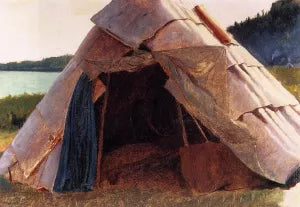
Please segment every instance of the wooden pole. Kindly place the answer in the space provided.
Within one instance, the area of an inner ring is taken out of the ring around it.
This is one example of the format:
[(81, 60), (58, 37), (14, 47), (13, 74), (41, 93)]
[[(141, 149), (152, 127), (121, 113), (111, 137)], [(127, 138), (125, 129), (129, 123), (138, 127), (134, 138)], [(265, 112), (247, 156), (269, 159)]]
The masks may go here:
[(198, 121), (195, 117), (191, 115), (195, 123), (202, 135), (206, 140), (207, 143), (208, 141), (208, 139), (205, 133), (202, 128), (198, 122)]
[(12, 176), (10, 167), (8, 167), (9, 177), (10, 184), (14, 183), (12, 181)]
[(97, 166), (96, 187), (100, 188), (101, 176), (101, 165), (103, 153), (103, 149), (104, 133), (105, 113), (106, 114), (107, 107), (109, 95), (110, 79), (110, 73), (108, 73), (107, 77), (106, 92), (105, 92), (103, 104), (101, 112), (101, 117), (99, 133), (98, 147)]
[(224, 44), (230, 44), (234, 42), (233, 40), (227, 32), (211, 17), (208, 13), (203, 5), (199, 5), (195, 7), (195, 10), (197, 14), (200, 18), (213, 32), (216, 37)]
[(177, 108), (178, 116), (182, 129), (182, 135), (184, 143), (184, 147), (185, 145), (186, 147), (189, 146), (188, 140), (187, 137), (186, 129), (184, 123), (182, 112), (181, 106), (180, 103), (177, 102)]

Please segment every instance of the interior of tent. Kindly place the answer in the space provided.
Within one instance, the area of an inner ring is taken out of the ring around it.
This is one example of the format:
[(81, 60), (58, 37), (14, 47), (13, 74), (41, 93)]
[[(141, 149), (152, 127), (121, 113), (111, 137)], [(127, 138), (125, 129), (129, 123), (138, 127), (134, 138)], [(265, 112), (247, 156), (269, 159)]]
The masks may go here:
[[(104, 150), (107, 152), (126, 144), (132, 144), (149, 142), (158, 144), (172, 148), (178, 148), (184, 145), (182, 137), (181, 126), (178, 117), (176, 100), (164, 87), (168, 78), (158, 63), (132, 73), (124, 71), (125, 72), (112, 73), (109, 88), (109, 96), (105, 118), (104, 141)], [(201, 134), (194, 121), (188, 113), (184, 111), (183, 115), (189, 141), (192, 144), (201, 143), (206, 140)], [(104, 95), (95, 103), (97, 114), (101, 114), (101, 107), (103, 103)], [(219, 141), (205, 128), (207, 138), (214, 141)], [(106, 86), (107, 74), (103, 73), (99, 77)], [(100, 116), (97, 116), (99, 121)]]
[[(184, 146), (182, 131), (182, 126), (178, 114), (178, 104), (176, 100), (164, 87), (168, 77), (158, 63), (133, 72), (124, 71), (110, 74), (110, 81), (108, 86), (107, 84), (108, 74), (103, 73), (98, 77), (104, 84), (109, 92), (104, 122), (104, 130), (103, 159), (106, 160), (106, 155), (118, 150), (133, 147), (142, 147), (143, 151), (136, 151), (134, 163), (138, 161), (143, 162), (141, 159), (147, 159), (153, 148), (159, 148), (162, 154), (157, 157), (170, 156), (171, 155), (178, 157), (175, 161), (176, 168), (180, 167), (179, 154), (179, 148)], [(202, 125), (205, 137), (201, 133), (197, 127), (194, 119), (181, 107), (183, 115), (184, 124), (189, 144), (197, 144), (206, 142), (206, 138), (213, 142), (219, 142), (218, 138)], [(100, 134), (101, 116), (105, 95), (102, 95), (95, 104), (96, 123), (98, 136)], [(117, 182), (115, 176), (108, 178), (109, 182), (113, 184)], [(102, 169), (109, 169), (105, 161)], [(130, 157), (119, 157), (119, 159), (126, 159), (130, 160)]]
[[(98, 76), (106, 88), (107, 102), (105, 107), (105, 93), (94, 103), (95, 111), (97, 134), (99, 138), (101, 131), (101, 122), (104, 121), (103, 136), (103, 149), (98, 149), (103, 151), (101, 166), (101, 182), (105, 181), (112, 185), (123, 185), (147, 187), (165, 187), (177, 190), (186, 185), (204, 192), (226, 189), (230, 190), (242, 188), (261, 187), (272, 183), (252, 172), (226, 148), (214, 134), (195, 118), (190, 115), (164, 87), (168, 77), (159, 63), (154, 64), (132, 72), (122, 71), (109, 74), (104, 72)], [(204, 158), (197, 163), (197, 158), (192, 161), (184, 155), (188, 153)], [(196, 152), (179, 152), (185, 147), (189, 148), (189, 146), (194, 146)], [(196, 169), (190, 169), (190, 165), (193, 161), (203, 173)], [(214, 169), (220, 171), (217, 176), (213, 173)], [(105, 117), (101, 120), (103, 110), (105, 110)], [(213, 154), (218, 154), (219, 158), (212, 158)], [(226, 172), (226, 168), (231, 169), (231, 172)], [(204, 168), (215, 168), (211, 171)], [(218, 144), (210, 146), (210, 142)], [(218, 152), (218, 145), (222, 145)], [(223, 164), (231, 162), (227, 166)], [(194, 175), (188, 175), (189, 171)], [(226, 175), (231, 177), (225, 179)], [(146, 181), (151, 178), (151, 182)], [(198, 179), (192, 181), (188, 179)]]

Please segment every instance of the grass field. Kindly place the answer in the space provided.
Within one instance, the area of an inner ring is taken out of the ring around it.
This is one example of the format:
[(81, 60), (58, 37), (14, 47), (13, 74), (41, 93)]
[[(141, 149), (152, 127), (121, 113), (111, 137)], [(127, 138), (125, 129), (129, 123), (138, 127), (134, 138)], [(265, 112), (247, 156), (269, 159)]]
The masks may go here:
[(22, 94), (24, 95), (16, 96), (10, 96), (0, 99), (0, 152), (4, 150), (10, 143), (17, 133), (18, 129), (18, 126), (13, 124), (13, 119), (12, 114), (14, 114), (16, 119), (18, 120), (23, 119), (25, 120), (30, 114), (33, 111), (35, 107), (43, 97), (45, 95), (41, 94), (31, 94), (33, 95), (26, 94)]
[(282, 84), (285, 87), (299, 100), (300, 100), (300, 68), (288, 68), (276, 67), (272, 67), (274, 68), (269, 68), (269, 70), (273, 76), (277, 78)]
[(0, 129), (0, 152), (4, 151), (11, 142), (16, 135), (17, 134), (17, 130), (11, 131), (1, 131)]
[(162, 189), (146, 189), (142, 190), (138, 189), (104, 189), (100, 191), (96, 191), (85, 193), (62, 194), (38, 193), (34, 190), (25, 186), (15, 185), (9, 189), (0, 193), (0, 203), (4, 206), (12, 206), (17, 207), (21, 206), (36, 207), (43, 206), (72, 207), (94, 207), (98, 206), (105, 207), (197, 207), (195, 206), (204, 207), (272, 207), (281, 206), (280, 204), (285, 203), (285, 194), (283, 190), (279, 189), (246, 191), (248, 190), (227, 192), (228, 191), (221, 191), (208, 194), (194, 194), (189, 191), (177, 192), (172, 192)]
[(36, 94), (30, 95), (25, 93), (25, 94), (18, 96), (8, 96), (4, 98), (0, 99), (0, 130), (16, 130), (18, 126), (13, 124), (13, 115), (11, 114), (14, 114), (16, 119), (26, 119), (34, 109), (37, 104), (42, 99), (43, 95), (41, 94)]

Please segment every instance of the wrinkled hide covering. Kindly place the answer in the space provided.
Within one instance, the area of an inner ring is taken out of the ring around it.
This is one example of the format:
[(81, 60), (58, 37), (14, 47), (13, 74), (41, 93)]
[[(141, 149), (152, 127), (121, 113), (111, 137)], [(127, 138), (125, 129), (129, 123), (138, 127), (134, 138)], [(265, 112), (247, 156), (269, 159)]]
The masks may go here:
[(77, 84), (72, 97), (68, 112), (65, 128), (59, 166), (54, 186), (54, 192), (83, 192), (91, 190), (93, 185), (96, 173), (97, 153), (97, 141), (95, 121), (94, 107), (92, 99), (92, 83), (89, 79), (86, 74), (82, 74)]
[[(256, 109), (268, 106), (276, 107), (276, 108), (285, 106), (294, 105), (298, 105), (299, 103), (277, 80), (273, 78), (265, 68), (261, 67), (248, 67), (245, 63), (240, 65), (235, 65), (228, 69), (229, 96), (230, 110), (230, 115), (232, 119), (236, 120), (242, 115), (248, 112), (254, 111)], [(243, 98), (248, 97), (250, 98)]]
[(186, 19), (188, 20), (179, 20), (171, 22), (162, 28), (156, 33), (155, 37), (151, 39), (146, 41), (147, 47), (153, 51), (160, 51), (191, 47), (204, 46), (216, 46), (225, 47), (213, 36), (211, 34), (209, 30), (205, 25), (201, 24), (195, 24), (192, 20)]
[(95, 26), (97, 29), (97, 35), (93, 41), (87, 43), (88, 45), (91, 44), (91, 45), (89, 49), (84, 56), (84, 62), (83, 60), (80, 66), (84, 72), (88, 75), (90, 79), (96, 79), (101, 72), (101, 70), (93, 64), (92, 64), (88, 61), (94, 61), (102, 63), (109, 63), (113, 61), (117, 61), (125, 54), (131, 50), (131, 49), (115, 39), (102, 30)]
[(18, 182), (26, 184), (36, 188), (44, 188), (50, 190), (48, 191), (52, 191), (58, 167), (60, 157), (61, 147), (61, 143), (59, 143), (55, 148), (49, 155), (44, 162), (40, 165), (38, 170), (33, 172), (32, 175), (27, 178), (24, 175), (24, 173), (19, 163), (15, 163), (11, 168), (10, 166), (10, 175), (8, 171), (4, 176), (8, 179), (12, 178), (13, 182)]
[[(180, 103), (184, 105), (187, 111), (198, 119), (227, 145), (248, 167), (257, 173), (271, 180), (281, 183), (286, 182), (291, 173), (293, 173), (299, 164), (299, 151), (298, 142), (291, 140), (298, 137), (297, 132), (291, 133), (298, 129), (291, 125), (291, 129), (289, 133), (282, 131), (281, 126), (288, 127), (288, 120), (293, 122), (295, 116), (290, 116), (287, 120), (283, 120), (279, 115), (273, 114), (271, 118), (267, 117), (263, 113), (262, 118), (269, 123), (260, 127), (255, 127), (255, 123), (260, 123), (259, 119), (249, 122), (246, 115), (244, 120), (239, 121), (232, 119), (228, 106), (228, 96), (227, 79), (228, 71), (225, 64), (226, 56), (222, 56), (223, 53), (215, 53), (210, 59), (209, 52), (206, 52), (207, 57), (203, 58), (200, 54), (203, 53), (203, 47), (198, 48), (188, 48), (168, 51), (154, 52), (154, 56), (162, 66), (169, 78), (165, 86), (170, 92)], [(273, 111), (268, 110), (270, 114)], [(285, 164), (285, 168), (281, 167)], [(267, 97), (268, 94), (263, 97)], [(294, 143), (294, 145), (288, 143)]]
[(193, 47), (167, 51), (157, 52), (154, 53), (156, 58), (164, 67), (169, 77), (173, 80), (175, 80), (177, 85), (191, 91), (191, 94), (185, 93), (186, 98), (197, 104), (208, 116), (215, 117), (217, 116), (215, 107), (219, 107), (226, 112), (228, 111), (227, 81), (226, 62), (226, 53), (224, 47), (212, 47), (209, 46), (205, 47)]
[(12, 147), (20, 164), (21, 168), (24, 172), (25, 177), (29, 177), (33, 172), (43, 161), (53, 149), (61, 138), (62, 133), (68, 106), (73, 91), (75, 87), (76, 83), (82, 72), (80, 68), (76, 68), (76, 63), (72, 60), (63, 72), (59, 76), (52, 87), (29, 117), (20, 131), (12, 143)]
[[(34, 111), (27, 120), (24, 125), (15, 138), (11, 145), (11, 148), (15, 154), (16, 159), (19, 163), (25, 177), (28, 178), (32, 175), (33, 171), (38, 170), (38, 168), (47, 157), (61, 138), (61, 134), (64, 128), (67, 110), (73, 92), (76, 84), (82, 72), (80, 65), (87, 52), (88, 52), (95, 41), (101, 34), (99, 28), (93, 27), (84, 40), (77, 51), (74, 57), (60, 74), (40, 103), (39, 103)], [(6, 167), (6, 168), (15, 163), (11, 161)], [(6, 159), (6, 156), (1, 158), (1, 162)]]
[(89, 64), (93, 64), (97, 69), (100, 72), (105, 72), (109, 71), (110, 73), (123, 71), (134, 72), (135, 72), (148, 66), (152, 65), (156, 63), (152, 56), (153, 55), (149, 52), (144, 51), (140, 50), (135, 50), (137, 51), (132, 51), (132, 55), (131, 53), (130, 56), (125, 56), (119, 59), (120, 60), (114, 60), (94, 61), (86, 60)]
[(170, 22), (175, 20), (184, 19), (190, 19), (197, 23), (201, 23), (201, 21), (193, 11), (185, 9), (191, 7), (190, 2), (174, 0), (114, 0), (93, 17), (92, 20), (95, 24), (125, 44), (133, 48), (138, 48), (143, 41), (152, 37), (153, 37), (158, 30)]

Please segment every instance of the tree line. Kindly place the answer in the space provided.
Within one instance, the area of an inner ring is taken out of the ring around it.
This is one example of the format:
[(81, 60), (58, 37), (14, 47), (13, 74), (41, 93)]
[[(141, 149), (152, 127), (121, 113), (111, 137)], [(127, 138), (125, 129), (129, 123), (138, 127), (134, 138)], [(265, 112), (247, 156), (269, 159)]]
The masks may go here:
[(246, 20), (239, 23), (237, 22), (228, 28), (228, 30), (235, 38), (261, 61), (265, 64), (270, 65), (284, 65), (288, 63), (300, 63), (300, 11), (300, 5), (298, 0), (280, 0), (272, 4), (271, 10), (267, 12), (263, 11), (253, 18), (248, 17)]
[(46, 58), (40, 61), (29, 61), (15, 62), (11, 62), (4, 64), (0, 64), (0, 70), (5, 71), (32, 71), (51, 72), (58, 72), (63, 70), (64, 68), (68, 63), (72, 57), (71, 55), (65, 55), (63, 56)]

